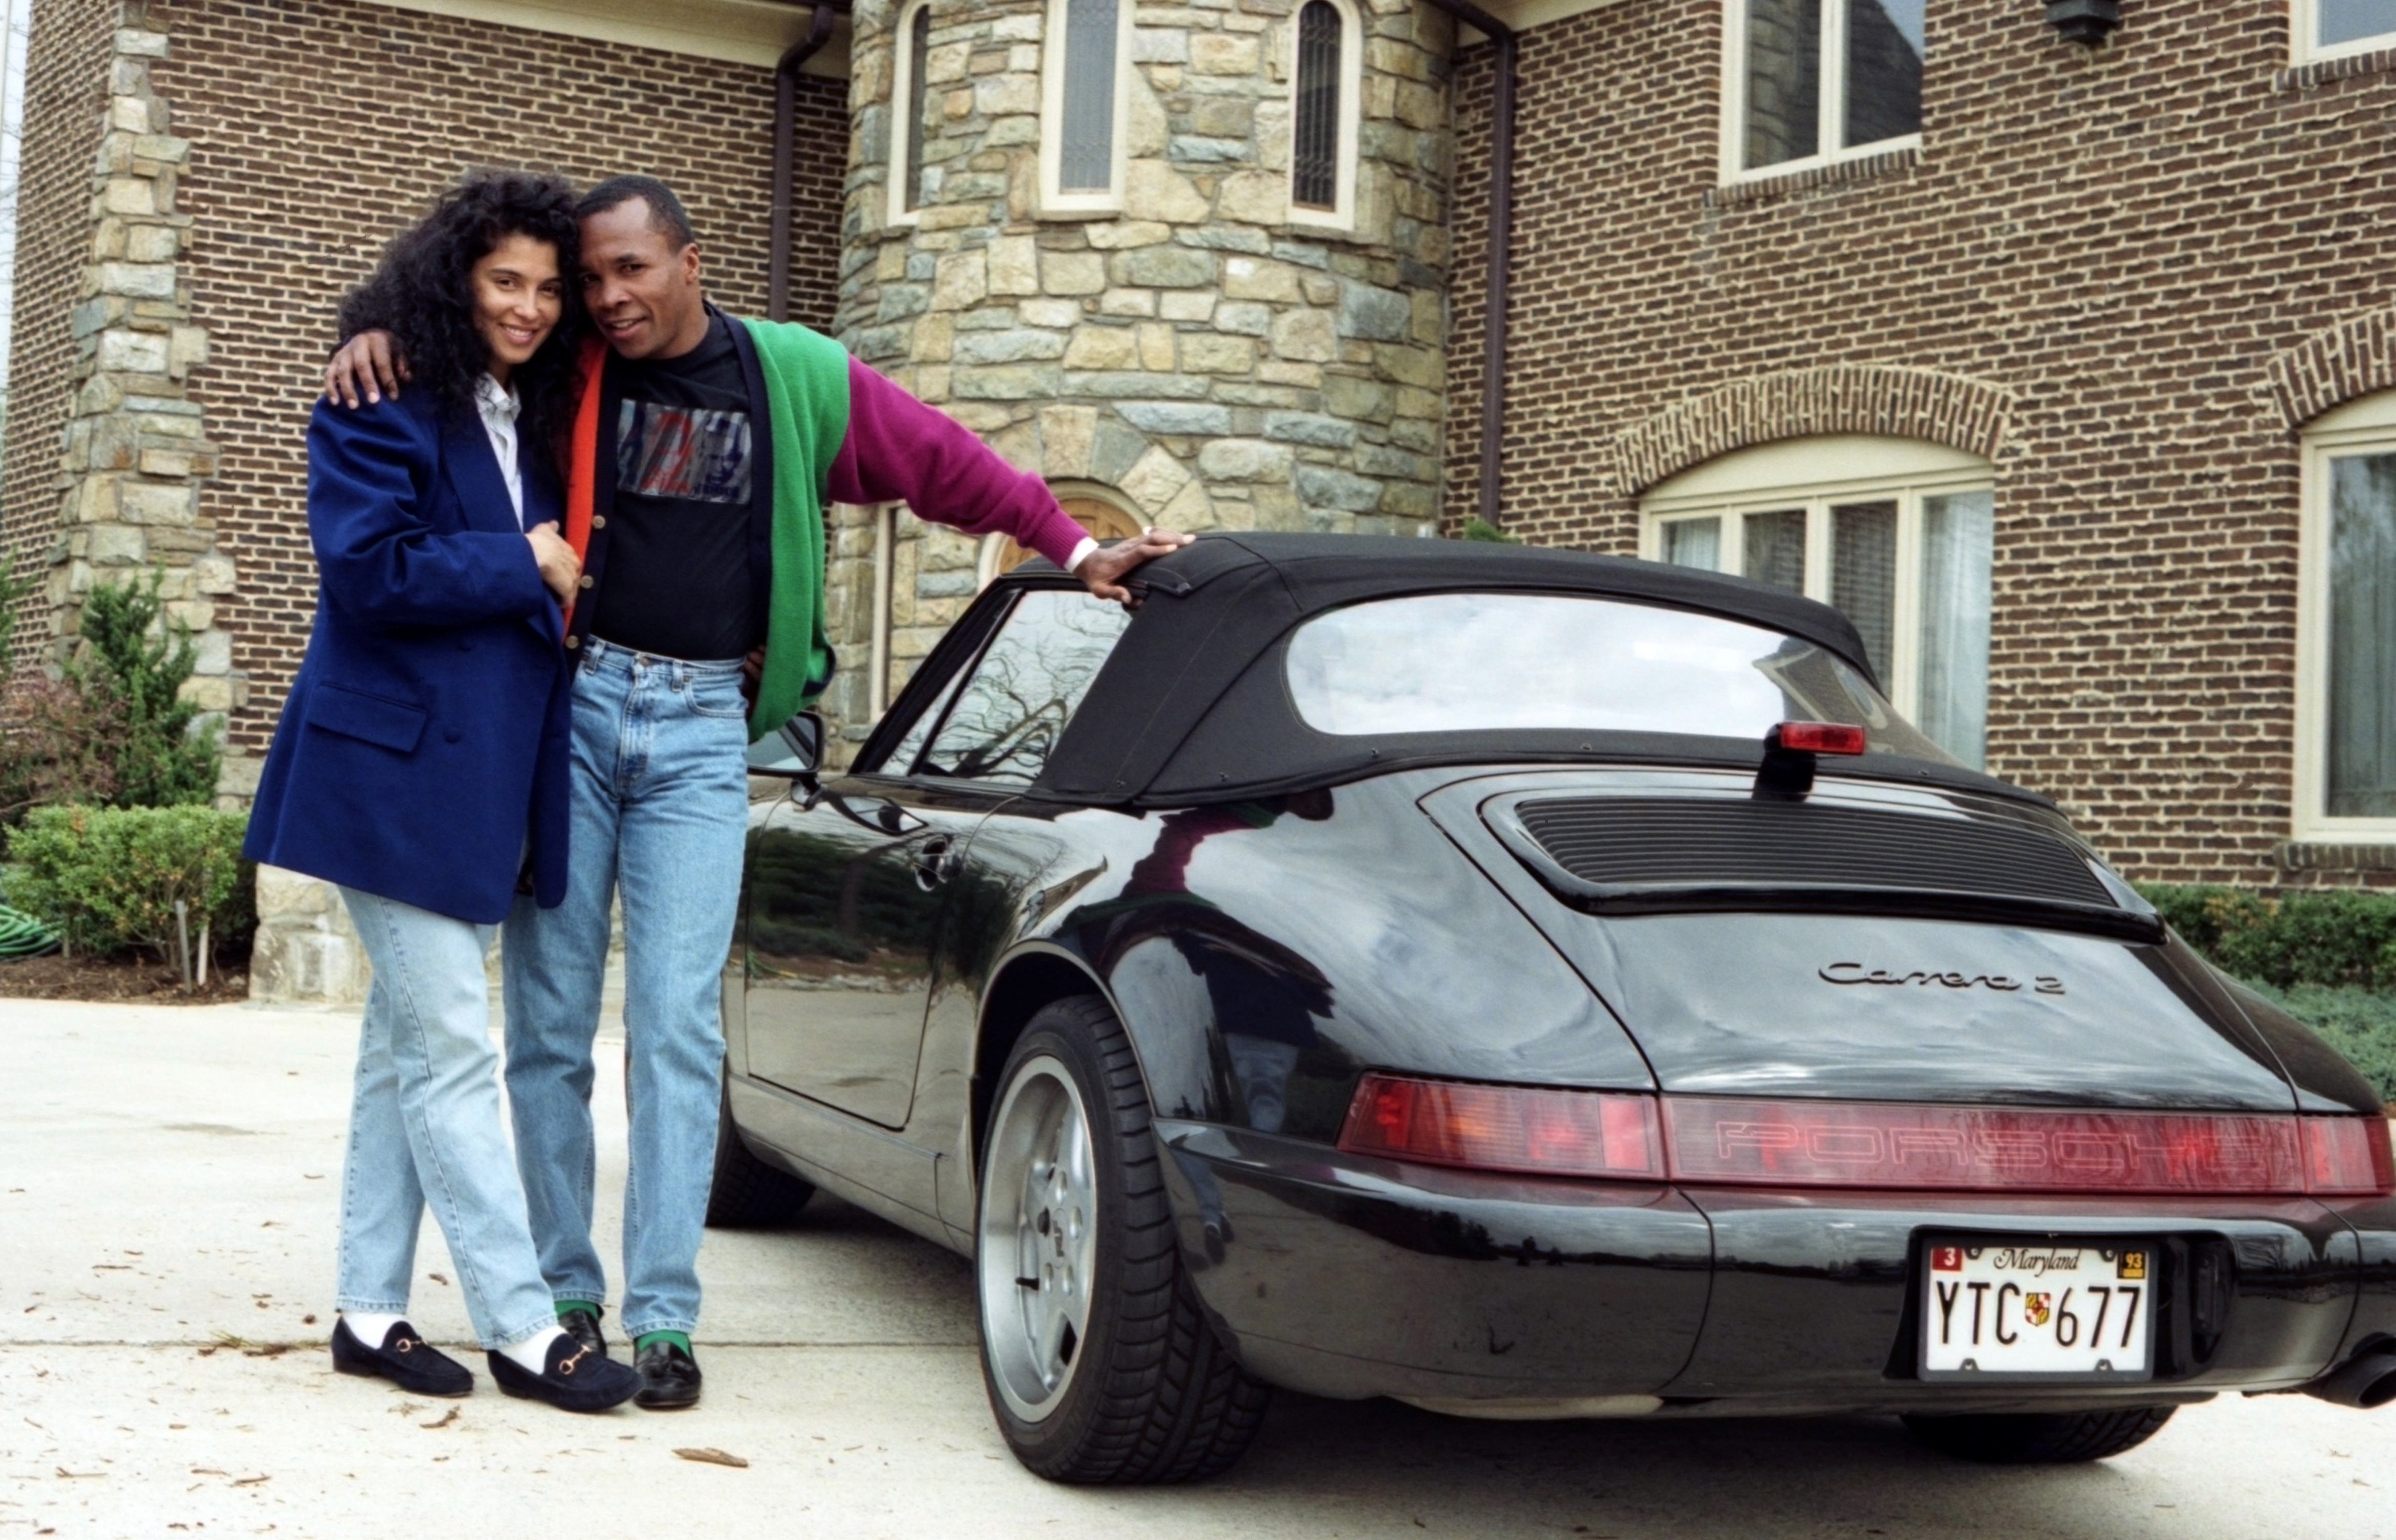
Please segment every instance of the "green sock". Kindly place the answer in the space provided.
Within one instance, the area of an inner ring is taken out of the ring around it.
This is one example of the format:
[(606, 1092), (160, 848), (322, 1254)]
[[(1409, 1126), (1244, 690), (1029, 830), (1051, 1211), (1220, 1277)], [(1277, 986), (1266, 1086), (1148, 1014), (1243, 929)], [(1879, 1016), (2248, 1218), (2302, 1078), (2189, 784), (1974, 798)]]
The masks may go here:
[(596, 1319), (603, 1314), (601, 1307), (592, 1302), (578, 1300), (557, 1302), (555, 1308), (556, 1315), (561, 1320), (568, 1314), (577, 1312), (588, 1314)]
[(691, 1341), (687, 1334), (672, 1331), (659, 1331), (640, 1334), (635, 1341), (635, 1353), (645, 1350), (651, 1345), (661, 1342), (670, 1343), (680, 1348), (686, 1355), (692, 1352)]

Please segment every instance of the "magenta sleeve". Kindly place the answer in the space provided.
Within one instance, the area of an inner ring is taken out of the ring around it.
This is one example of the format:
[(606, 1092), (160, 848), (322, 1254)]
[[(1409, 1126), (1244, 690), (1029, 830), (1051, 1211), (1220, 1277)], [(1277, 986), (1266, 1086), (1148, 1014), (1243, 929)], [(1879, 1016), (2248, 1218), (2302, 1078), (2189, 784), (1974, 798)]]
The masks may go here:
[(863, 504), (902, 499), (917, 516), (973, 535), (1005, 534), (1062, 568), (1086, 533), (1065, 513), (1041, 477), (1015, 470), (971, 431), (853, 358), (849, 363), (850, 407), (847, 433), (830, 472), (825, 492), (832, 500)]

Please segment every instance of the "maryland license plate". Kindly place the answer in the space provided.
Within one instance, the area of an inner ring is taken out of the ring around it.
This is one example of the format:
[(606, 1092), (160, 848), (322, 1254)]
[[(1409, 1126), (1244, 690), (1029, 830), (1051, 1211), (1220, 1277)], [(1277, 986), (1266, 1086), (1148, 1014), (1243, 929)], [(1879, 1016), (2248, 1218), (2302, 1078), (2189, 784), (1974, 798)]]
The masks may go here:
[(2152, 1300), (2158, 1249), (2150, 1242), (1933, 1239), (1923, 1249), (1922, 1371), (1924, 1377), (2139, 1380), (2151, 1378)]

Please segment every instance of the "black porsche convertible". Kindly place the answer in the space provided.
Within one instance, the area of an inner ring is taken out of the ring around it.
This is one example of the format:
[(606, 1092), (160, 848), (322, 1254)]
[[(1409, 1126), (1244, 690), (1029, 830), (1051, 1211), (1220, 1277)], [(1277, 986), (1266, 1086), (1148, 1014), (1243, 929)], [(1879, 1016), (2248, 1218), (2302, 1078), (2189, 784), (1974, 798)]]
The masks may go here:
[(743, 923), (725, 978), (728, 1060), (712, 1221), (772, 1222), (820, 1187), (974, 1258), (990, 1403), (1022, 1462), (1064, 1481), (1155, 1481), (1220, 1471), (1252, 1440), (1272, 1386), (1500, 1419), (1893, 1413), (1936, 1448), (1984, 1461), (2084, 1461), (2133, 1447), (2184, 1405), (2227, 1392), (2303, 1391), (2362, 1408), (2396, 1399), (2396, 1217), (2389, 1127), (2363, 1078), (2300, 1025), (2200, 961), (2041, 797), (1960, 766), (1891, 710), (1854, 627), (1827, 606), (1737, 578), (1589, 555), (1441, 540), (1211, 536), (1142, 570), (1130, 615), (1036, 562), (999, 579), (946, 635), (841, 775), (816, 777), (819, 726), (804, 718), (758, 746)]

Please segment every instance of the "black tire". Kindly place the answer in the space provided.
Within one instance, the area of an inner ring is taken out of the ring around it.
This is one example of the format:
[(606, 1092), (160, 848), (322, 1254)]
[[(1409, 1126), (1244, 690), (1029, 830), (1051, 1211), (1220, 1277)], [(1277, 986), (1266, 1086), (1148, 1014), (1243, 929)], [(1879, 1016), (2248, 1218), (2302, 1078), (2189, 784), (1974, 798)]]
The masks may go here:
[[(1206, 1321), (1183, 1268), (1147, 1094), (1126, 1036), (1105, 1002), (1085, 995), (1052, 1003), (1032, 1016), (999, 1079), (982, 1163), (977, 1236), (992, 1204), (992, 1171), (999, 1156), (998, 1116), (1025, 1067), (1053, 1059), (1068, 1069), (1085, 1111), (1098, 1202), (1086, 1332), (1073, 1351), (1072, 1377), (1036, 1421), (1018, 1414), (1001, 1390), (989, 1310), (981, 1310), (981, 1357), (990, 1404), (1010, 1448), (1025, 1467), (1051, 1480), (1080, 1484), (1164, 1483), (1201, 1480), (1229, 1469), (1253, 1442), (1271, 1398), (1271, 1387), (1246, 1374)], [(977, 1257), (978, 1292), (984, 1259)]]
[(2163, 1406), (2063, 1414), (1908, 1414), (1901, 1419), (1910, 1432), (1927, 1445), (1946, 1454), (1980, 1463), (2012, 1465), (2080, 1463), (2110, 1458), (2144, 1443), (2169, 1421), (2176, 1408)]
[(728, 1079), (722, 1095), (712, 1175), (705, 1222), (711, 1228), (769, 1228), (792, 1222), (816, 1191), (813, 1184), (763, 1162), (745, 1145), (730, 1113)]

